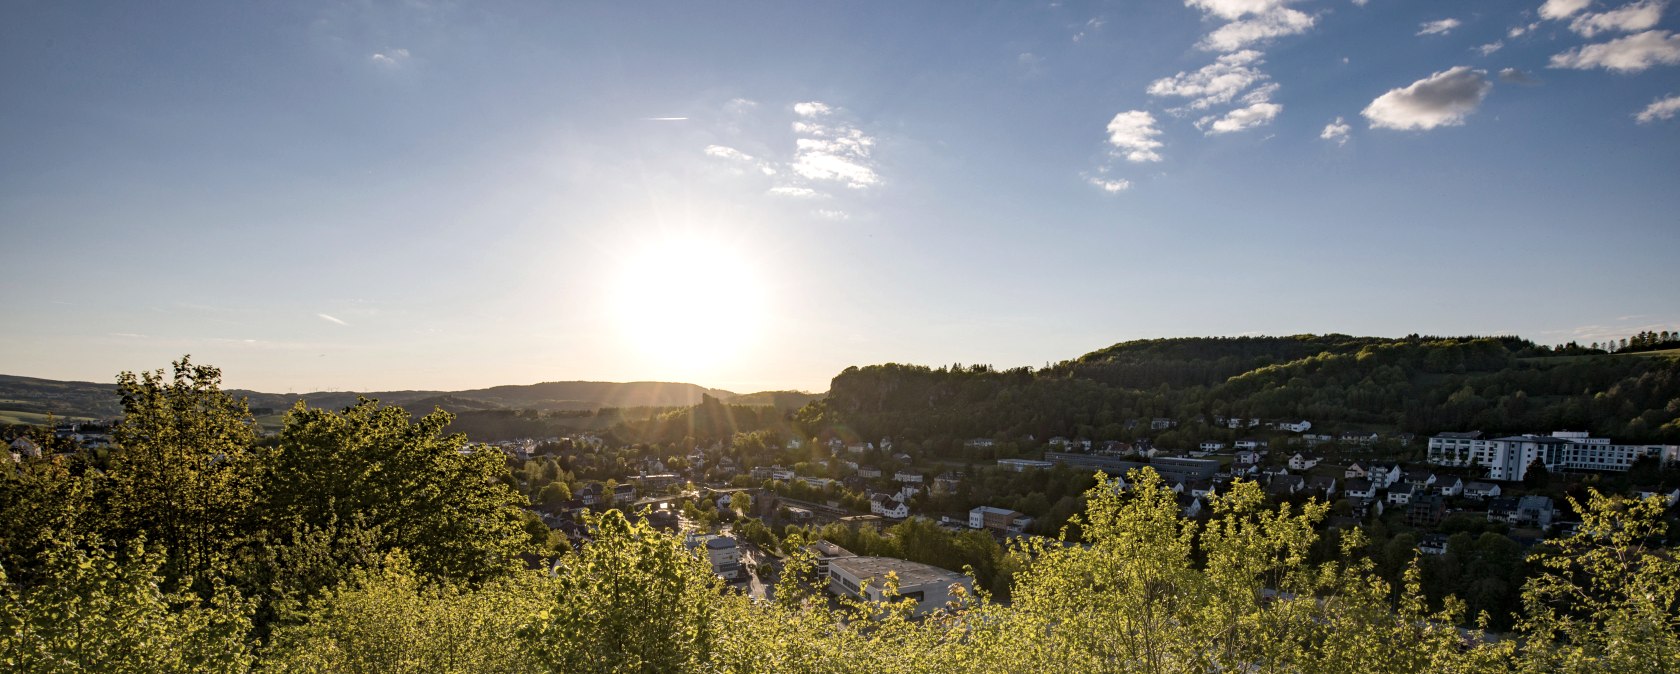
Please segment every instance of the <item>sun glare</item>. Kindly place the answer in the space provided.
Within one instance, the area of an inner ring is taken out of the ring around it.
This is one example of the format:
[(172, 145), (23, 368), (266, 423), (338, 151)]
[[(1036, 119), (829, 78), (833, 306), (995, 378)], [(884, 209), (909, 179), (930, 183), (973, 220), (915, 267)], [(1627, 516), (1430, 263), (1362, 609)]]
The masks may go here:
[(740, 359), (759, 338), (765, 322), (766, 287), (758, 269), (740, 247), (715, 239), (679, 235), (650, 242), (626, 259), (618, 274), (616, 308), (623, 337), (635, 355), (664, 372), (692, 374), (713, 372)]

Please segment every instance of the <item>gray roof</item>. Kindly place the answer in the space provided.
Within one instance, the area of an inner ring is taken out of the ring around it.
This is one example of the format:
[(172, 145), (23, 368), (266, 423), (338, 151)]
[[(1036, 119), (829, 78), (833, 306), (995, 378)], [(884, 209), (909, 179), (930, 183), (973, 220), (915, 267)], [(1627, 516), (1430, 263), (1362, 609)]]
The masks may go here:
[(966, 576), (941, 568), (901, 559), (886, 557), (860, 557), (837, 558), (829, 562), (830, 568), (838, 568), (855, 577), (862, 579), (878, 579), (890, 572), (896, 573), (900, 587), (911, 587), (937, 583), (954, 583), (966, 580)]

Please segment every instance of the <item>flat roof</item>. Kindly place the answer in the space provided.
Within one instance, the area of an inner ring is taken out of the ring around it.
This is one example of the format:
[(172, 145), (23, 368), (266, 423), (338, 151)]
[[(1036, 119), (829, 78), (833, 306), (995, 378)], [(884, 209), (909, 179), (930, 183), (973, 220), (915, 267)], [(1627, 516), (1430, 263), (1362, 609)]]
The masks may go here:
[(830, 568), (840, 568), (861, 580), (869, 580), (883, 577), (890, 572), (897, 573), (900, 588), (913, 587), (937, 583), (950, 583), (966, 581), (967, 577), (951, 571), (929, 565), (896, 558), (884, 557), (865, 557), (861, 556), (835, 559), (829, 562)]

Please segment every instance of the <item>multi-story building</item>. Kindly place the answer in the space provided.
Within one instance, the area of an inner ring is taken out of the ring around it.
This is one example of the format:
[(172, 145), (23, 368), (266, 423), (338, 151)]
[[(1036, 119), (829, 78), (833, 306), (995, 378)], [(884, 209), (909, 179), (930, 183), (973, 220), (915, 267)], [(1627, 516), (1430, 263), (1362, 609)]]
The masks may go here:
[(1017, 511), (986, 506), (981, 506), (970, 511), (968, 524), (971, 529), (990, 529), (1003, 533), (1020, 532), (1034, 520)]
[(853, 556), (832, 558), (828, 563), (829, 590), (835, 594), (877, 602), (891, 599), (885, 594), (886, 578), (889, 573), (897, 577), (897, 598), (913, 600), (916, 604), (914, 615), (921, 616), (943, 607), (952, 600), (951, 587), (961, 585), (972, 592), (972, 580), (966, 576), (936, 567), (894, 558)]
[(1527, 435), (1485, 439), (1480, 432), (1443, 433), (1429, 439), (1428, 462), (1437, 465), (1462, 467), (1479, 466), (1488, 470), (1487, 478), (1493, 480), (1523, 480), (1529, 466), (1538, 460), (1550, 471), (1567, 470), (1626, 471), (1636, 460), (1652, 455), (1666, 463), (1680, 458), (1680, 446), (1668, 445), (1614, 444), (1610, 439), (1589, 437), (1585, 432), (1558, 431), (1549, 436)]

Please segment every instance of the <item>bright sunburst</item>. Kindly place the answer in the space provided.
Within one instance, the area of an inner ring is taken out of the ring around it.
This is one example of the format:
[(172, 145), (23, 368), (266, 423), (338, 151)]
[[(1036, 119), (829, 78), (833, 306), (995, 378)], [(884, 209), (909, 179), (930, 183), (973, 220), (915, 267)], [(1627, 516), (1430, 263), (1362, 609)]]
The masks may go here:
[(755, 265), (741, 246), (715, 238), (681, 234), (648, 242), (626, 258), (618, 273), (616, 307), (621, 333), (634, 352), (665, 372), (694, 373), (714, 371), (739, 359), (758, 338), (765, 322), (765, 284)]

